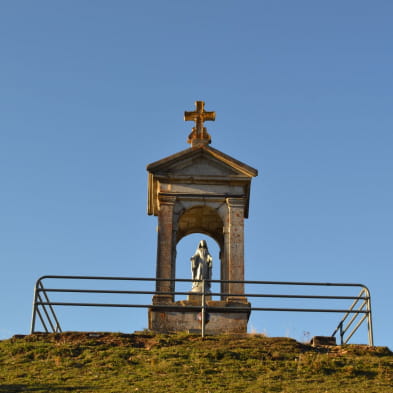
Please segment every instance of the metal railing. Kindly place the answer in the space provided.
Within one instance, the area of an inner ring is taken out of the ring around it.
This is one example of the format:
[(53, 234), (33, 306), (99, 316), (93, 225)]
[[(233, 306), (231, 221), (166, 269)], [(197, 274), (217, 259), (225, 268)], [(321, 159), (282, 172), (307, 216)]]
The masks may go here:
[[(156, 283), (161, 281), (179, 283), (189, 283), (193, 280), (185, 279), (165, 279), (122, 277), (80, 276), (61, 276), (47, 275), (38, 279), (35, 286), (31, 324), (31, 333), (37, 332), (37, 320), (39, 320), (45, 332), (63, 332), (55, 312), (55, 306), (102, 307), (151, 308), (172, 311), (201, 311), (201, 335), (205, 335), (206, 316), (207, 312), (240, 312), (263, 311), (329, 313), (335, 313), (344, 314), (331, 336), (335, 337), (338, 333), (341, 344), (346, 344), (367, 318), (368, 345), (373, 346), (373, 333), (371, 303), (371, 297), (368, 288), (362, 284), (352, 283), (283, 282), (279, 281), (250, 281), (210, 280), (209, 283), (229, 284), (238, 283), (248, 286), (285, 286), (285, 289), (303, 287), (360, 288), (360, 293), (356, 295), (333, 295), (294, 293), (290, 294), (270, 293), (247, 293), (242, 294), (225, 292), (206, 292), (205, 281), (202, 281), (202, 292), (191, 294), (201, 296), (201, 305), (181, 305), (175, 302), (168, 304), (120, 303), (83, 302), (50, 300), (48, 293), (75, 294), (102, 294), (125, 295), (168, 295), (174, 298), (180, 295), (190, 295), (190, 291), (172, 291), (168, 292), (149, 290), (86, 289), (72, 288), (44, 288), (43, 280), (65, 280), (78, 281), (82, 280), (106, 282), (128, 282), (132, 283), (143, 282), (145, 287), (149, 283)], [(290, 299), (317, 300), (321, 302), (345, 301), (352, 300), (352, 304), (348, 308), (276, 307), (258, 307), (247, 304), (243, 307), (236, 305), (236, 307), (220, 307), (210, 306), (207, 297), (217, 296), (222, 299), (233, 297), (253, 298), (257, 301), (263, 299), (282, 299), (286, 301)]]

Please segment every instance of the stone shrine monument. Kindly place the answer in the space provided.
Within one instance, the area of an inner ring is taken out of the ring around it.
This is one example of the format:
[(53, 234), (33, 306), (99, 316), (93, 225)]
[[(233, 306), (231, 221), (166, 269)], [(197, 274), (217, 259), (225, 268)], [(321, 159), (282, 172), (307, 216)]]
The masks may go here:
[[(203, 101), (196, 101), (196, 111), (185, 112), (184, 119), (194, 121), (195, 125), (187, 140), (192, 147), (148, 165), (148, 214), (158, 216), (158, 231), (156, 279), (176, 279), (176, 246), (183, 237), (195, 233), (206, 234), (216, 241), (220, 249), (219, 261), (215, 261), (215, 268), (220, 270), (220, 280), (244, 281), (244, 220), (248, 215), (251, 179), (258, 174), (257, 170), (211, 147), (211, 138), (204, 125), (204, 121), (215, 121), (215, 112), (205, 112)], [(193, 283), (191, 292), (187, 299), (175, 302), (174, 296), (175, 284), (170, 281), (157, 281), (156, 290), (149, 313), (149, 329), (158, 332), (185, 331), (200, 329), (201, 325), (198, 319), (198, 310), (189, 310), (186, 306), (201, 305), (199, 282), (201, 278), (211, 277), (211, 255), (209, 260), (206, 241), (202, 240), (199, 244), (195, 255), (191, 258)], [(250, 305), (244, 295), (244, 286), (242, 282), (226, 283), (222, 281), (220, 291), (222, 295), (220, 299), (213, 299), (210, 295), (210, 283), (205, 288), (207, 303), (209, 310), (209, 322), (206, 326), (207, 333), (246, 333)], [(201, 265), (201, 255), (205, 255), (205, 259)], [(159, 308), (160, 305), (166, 305), (165, 309)], [(238, 306), (239, 312), (232, 310)]]

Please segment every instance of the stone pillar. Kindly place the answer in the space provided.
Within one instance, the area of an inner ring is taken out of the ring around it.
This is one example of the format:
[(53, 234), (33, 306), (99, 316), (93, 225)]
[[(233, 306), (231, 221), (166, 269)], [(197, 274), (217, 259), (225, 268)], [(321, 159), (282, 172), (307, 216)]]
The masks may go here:
[[(224, 280), (229, 280), (229, 258), (230, 252), (229, 248), (230, 248), (229, 225), (229, 216), (228, 211), (224, 222), (223, 230), (224, 242), (221, 259), (221, 280), (226, 281)], [(229, 293), (229, 284), (222, 282), (221, 285), (221, 293)], [(228, 297), (223, 295), (221, 300), (224, 300)]]
[[(175, 245), (176, 239), (174, 217), (174, 209), (176, 201), (176, 196), (159, 195), (158, 231), (157, 262), (156, 278), (167, 279), (175, 279)], [(174, 292), (175, 283), (168, 281), (157, 281), (156, 286), (156, 292), (159, 293), (153, 297), (153, 304), (164, 303), (169, 303), (175, 300), (173, 295), (165, 294), (159, 295), (160, 292)]]
[[(226, 225), (225, 238), (227, 256), (226, 254), (228, 277), (229, 280), (244, 280), (244, 218), (245, 198), (227, 198), (228, 213)], [(246, 300), (243, 295), (244, 293), (244, 283), (230, 283), (228, 288), (230, 293), (232, 294), (228, 300), (231, 301), (240, 301), (245, 302)]]
[[(222, 235), (223, 233), (222, 241), (220, 245), (220, 279), (224, 281), (225, 280), (229, 280), (228, 260), (229, 250), (229, 243), (230, 245), (229, 236), (229, 215), (228, 206), (225, 199), (225, 202), (219, 207), (218, 212), (222, 221)], [(222, 282), (220, 288), (221, 293), (229, 293), (229, 284)], [(228, 296), (221, 296), (221, 300), (225, 300)]]

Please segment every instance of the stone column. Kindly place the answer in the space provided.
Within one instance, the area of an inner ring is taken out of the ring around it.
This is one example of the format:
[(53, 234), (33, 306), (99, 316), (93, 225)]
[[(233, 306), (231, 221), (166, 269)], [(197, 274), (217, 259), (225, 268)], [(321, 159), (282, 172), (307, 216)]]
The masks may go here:
[[(229, 261), (230, 249), (229, 251), (230, 246), (229, 225), (229, 214), (226, 214), (226, 217), (224, 223), (223, 229), (224, 243), (222, 251), (221, 262), (221, 280), (229, 280)], [(229, 293), (229, 283), (221, 283), (221, 293)], [(228, 297), (223, 295), (221, 300), (224, 300)]]
[[(245, 198), (227, 198), (228, 214), (226, 225), (225, 238), (227, 256), (226, 254), (228, 277), (229, 280), (244, 280), (244, 218)], [(229, 291), (232, 295), (227, 300), (246, 302), (244, 295), (244, 283), (230, 283), (228, 287)]]
[[(159, 195), (158, 231), (157, 260), (156, 278), (167, 279), (175, 279), (175, 270), (174, 263), (175, 257), (174, 253), (176, 237), (174, 231), (175, 226), (174, 221), (174, 208), (176, 201), (176, 196)], [(153, 304), (164, 303), (171, 303), (174, 299), (173, 295), (165, 294), (160, 295), (159, 292), (170, 292), (174, 291), (175, 283), (168, 281), (157, 281), (156, 286), (157, 295), (153, 299)]]
[[(222, 244), (220, 244), (220, 280), (229, 280), (228, 262), (229, 248), (230, 241), (229, 240), (229, 217), (228, 206), (225, 199), (225, 202), (220, 207), (218, 211), (223, 224), (222, 230), (223, 236), (222, 240)], [(229, 293), (229, 283), (221, 283), (220, 289), (221, 293)], [(226, 300), (227, 296), (221, 296), (221, 300)]]

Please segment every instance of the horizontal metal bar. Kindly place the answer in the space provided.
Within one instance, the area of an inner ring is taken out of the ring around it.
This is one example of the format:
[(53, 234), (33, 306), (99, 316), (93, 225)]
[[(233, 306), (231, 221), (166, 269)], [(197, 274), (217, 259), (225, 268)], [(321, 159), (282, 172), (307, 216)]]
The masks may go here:
[[(288, 298), (311, 299), (315, 299), (348, 300), (354, 300), (359, 299), (367, 300), (369, 297), (347, 296), (341, 296), (319, 295), (303, 295), (269, 294), (257, 294), (245, 293), (240, 295), (240, 296), (244, 297), (269, 298)], [(237, 296), (240, 294), (229, 293), (208, 293), (209, 296)]]
[[(311, 309), (291, 308), (264, 308), (252, 307), (251, 310), (256, 311), (285, 311), (306, 312), (322, 312), (337, 313), (341, 313), (349, 311), (346, 309)], [(353, 310), (355, 311), (350, 311), (350, 313), (362, 313), (366, 314), (370, 312), (366, 311), (357, 311)]]
[[(125, 281), (150, 281), (154, 282), (158, 281), (173, 282), (171, 281), (188, 282), (193, 282), (193, 279), (173, 279), (157, 278), (135, 277), (127, 277), (105, 276), (87, 276), (55, 275), (44, 275), (39, 278), (38, 281), (41, 281), (45, 279), (59, 279), (74, 280), (72, 279), (79, 280), (94, 280)], [(203, 280), (197, 280), (202, 281)]]
[[(45, 279), (68, 279), (91, 280), (137, 281), (169, 282), (191, 282), (195, 281), (202, 282), (202, 280), (182, 279), (152, 278), (134, 277), (92, 276), (71, 276), (67, 275), (63, 276), (57, 275), (46, 275), (39, 278), (38, 281), (41, 281)], [(333, 283), (311, 282), (296, 282), (274, 281), (265, 281), (243, 280), (209, 280), (210, 283), (236, 283), (251, 284), (274, 285), (306, 286), (326, 286), (349, 287), (358, 287), (367, 288), (366, 286), (360, 283)]]
[[(47, 292), (70, 293), (91, 293), (114, 294), (146, 294), (153, 295), (157, 294), (166, 295), (185, 295), (202, 296), (202, 293), (197, 293), (188, 291), (186, 292), (167, 292), (145, 291), (110, 290), (79, 289), (64, 289), (46, 288), (41, 289), (37, 289), (38, 292)], [(308, 295), (290, 295), (268, 294), (256, 294), (247, 293), (240, 295), (246, 297), (273, 298), (316, 299), (346, 300), (368, 300), (370, 297), (346, 296)], [(214, 292), (215, 293), (207, 293), (204, 295), (211, 296), (239, 296), (239, 294)]]
[(48, 303), (37, 303), (37, 306), (43, 305), (44, 306), (49, 304), (57, 306), (66, 306), (99, 307), (112, 307), (135, 308), (153, 308), (180, 309), (184, 310), (189, 309), (193, 309), (200, 310), (202, 306), (192, 306), (160, 305), (156, 305), (148, 304), (150, 305), (142, 304), (121, 304), (99, 303), (89, 303), (67, 302), (52, 302)]
[[(70, 306), (103, 307), (114, 307), (137, 308), (161, 308), (181, 310), (191, 310), (195, 309), (200, 310), (202, 305), (197, 306), (169, 305), (124, 304), (98, 303), (89, 303), (67, 302), (43, 302), (41, 303), (37, 303), (38, 307), (40, 305), (46, 306), (44, 305)], [(271, 308), (249, 307), (218, 307), (206, 306), (206, 309), (212, 312), (217, 311), (217, 312), (226, 311), (284, 311), (307, 312), (322, 312), (341, 313), (349, 311), (345, 309), (314, 309), (292, 308)], [(350, 313), (358, 313), (367, 314), (369, 311), (363, 311), (355, 310)]]
[(39, 293), (40, 291), (47, 292), (70, 293), (91, 293), (114, 294), (145, 294), (154, 295), (158, 294), (163, 295), (189, 295), (191, 291), (185, 292), (174, 292), (140, 291), (117, 290), (111, 290), (77, 289), (57, 289), (51, 288), (47, 289), (46, 288), (37, 290)]

